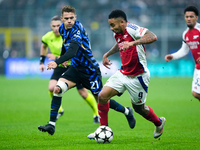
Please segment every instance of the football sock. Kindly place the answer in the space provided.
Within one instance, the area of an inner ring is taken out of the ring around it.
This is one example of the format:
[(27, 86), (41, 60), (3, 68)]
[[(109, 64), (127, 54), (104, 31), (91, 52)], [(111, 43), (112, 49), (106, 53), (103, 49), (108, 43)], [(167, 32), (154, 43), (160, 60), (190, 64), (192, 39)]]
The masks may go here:
[(144, 118), (154, 123), (155, 126), (160, 126), (162, 122), (161, 121), (155, 113), (154, 113), (152, 108), (148, 106), (149, 108), (149, 113), (145, 116), (143, 116)]
[(50, 122), (48, 123), (52, 122), (56, 122), (58, 111), (60, 107), (61, 103), (62, 97), (53, 96), (53, 98), (51, 104), (50, 118)]
[(100, 117), (100, 125), (102, 126), (103, 125), (107, 126), (108, 124), (108, 115), (109, 107), (109, 103), (105, 103), (107, 104), (98, 104), (98, 108)]
[(58, 111), (58, 113), (62, 112), (63, 108), (61, 104), (60, 107)]
[(49, 91), (50, 98), (52, 99), (53, 97), (53, 92)]
[(128, 109), (117, 102), (115, 100), (111, 99), (110, 100), (110, 108), (116, 110), (116, 111), (121, 112), (127, 115), (128, 115), (129, 111)]
[[(63, 108), (62, 105), (61, 105), (58, 111), (59, 113), (62, 112)], [(49, 94), (51, 98), (52, 100), (53, 98), (53, 92), (50, 92), (49, 90)]]
[(97, 103), (94, 97), (91, 93), (88, 93), (88, 95), (85, 100), (92, 109), (93, 113), (94, 116), (98, 115), (98, 112)]

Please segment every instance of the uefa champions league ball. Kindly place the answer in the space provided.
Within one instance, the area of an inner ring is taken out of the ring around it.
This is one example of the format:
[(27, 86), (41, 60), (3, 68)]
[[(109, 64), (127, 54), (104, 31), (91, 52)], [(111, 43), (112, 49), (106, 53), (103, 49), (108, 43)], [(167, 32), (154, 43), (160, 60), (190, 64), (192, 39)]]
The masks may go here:
[(113, 139), (113, 131), (107, 126), (101, 126), (97, 128), (95, 132), (95, 139), (97, 142), (98, 143), (110, 143)]

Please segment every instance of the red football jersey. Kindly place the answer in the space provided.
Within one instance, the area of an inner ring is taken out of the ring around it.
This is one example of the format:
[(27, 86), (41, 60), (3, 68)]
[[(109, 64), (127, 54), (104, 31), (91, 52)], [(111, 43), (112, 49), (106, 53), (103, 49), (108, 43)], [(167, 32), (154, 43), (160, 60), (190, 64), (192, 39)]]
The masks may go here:
[(144, 45), (135, 45), (125, 50), (122, 50), (123, 43), (125, 42), (129, 42), (134, 41), (140, 38), (144, 35), (147, 30), (146, 28), (140, 27), (139, 26), (128, 22), (127, 26), (125, 30), (124, 34), (114, 34), (114, 36), (119, 47), (121, 60), (122, 64), (121, 69), (120, 68), (121, 73), (130, 76), (135, 76), (139, 74), (143, 73), (147, 70), (147, 65), (146, 58), (145, 49)]
[(195, 66), (196, 69), (200, 69), (200, 24), (198, 23), (197, 23), (194, 28), (195, 29), (189, 30), (189, 28), (185, 31), (184, 31), (183, 35), (183, 39), (186, 43), (190, 49), (191, 51), (196, 65)]

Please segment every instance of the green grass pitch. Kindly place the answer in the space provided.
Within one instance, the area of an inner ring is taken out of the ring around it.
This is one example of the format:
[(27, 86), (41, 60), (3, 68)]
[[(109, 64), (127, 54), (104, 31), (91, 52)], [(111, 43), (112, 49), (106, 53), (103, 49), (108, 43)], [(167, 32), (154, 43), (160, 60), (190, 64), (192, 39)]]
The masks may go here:
[[(124, 115), (112, 110), (109, 111), (109, 125), (115, 134), (112, 142), (108, 144), (98, 144), (96, 141), (87, 139), (86, 136), (95, 130), (99, 125), (93, 123), (92, 110), (80, 96), (75, 88), (68, 91), (63, 97), (63, 105), (65, 112), (63, 116), (56, 122), (56, 133), (52, 136), (41, 132), (36, 128), (40, 125), (44, 125), (49, 121), (50, 105), (50, 98), (48, 94), (48, 79), (7, 79), (4, 77), (0, 77), (0, 150), (20, 150), (22, 149), (33, 150), (98, 150), (102, 149), (109, 150), (131, 150), (184, 150), (188, 149), (193, 150), (200, 149), (200, 143), (199, 139), (200, 135), (200, 105), (198, 100), (192, 97), (191, 90), (192, 78), (152, 78), (150, 82), (147, 100), (146, 104), (151, 107), (158, 116), (164, 116), (167, 120), (164, 129), (163, 135), (158, 139), (153, 138), (154, 125), (139, 115), (135, 113), (134, 114), (136, 118), (136, 126), (134, 129), (130, 129)], [(131, 106), (130, 100), (127, 91), (119, 98), (114, 96), (114, 99), (125, 106)]]

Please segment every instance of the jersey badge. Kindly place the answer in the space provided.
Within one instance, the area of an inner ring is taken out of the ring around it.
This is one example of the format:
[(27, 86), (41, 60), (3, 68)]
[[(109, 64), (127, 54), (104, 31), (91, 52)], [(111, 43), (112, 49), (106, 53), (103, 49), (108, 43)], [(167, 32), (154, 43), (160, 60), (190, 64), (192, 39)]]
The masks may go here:
[(127, 38), (128, 35), (124, 35), (124, 39)]

